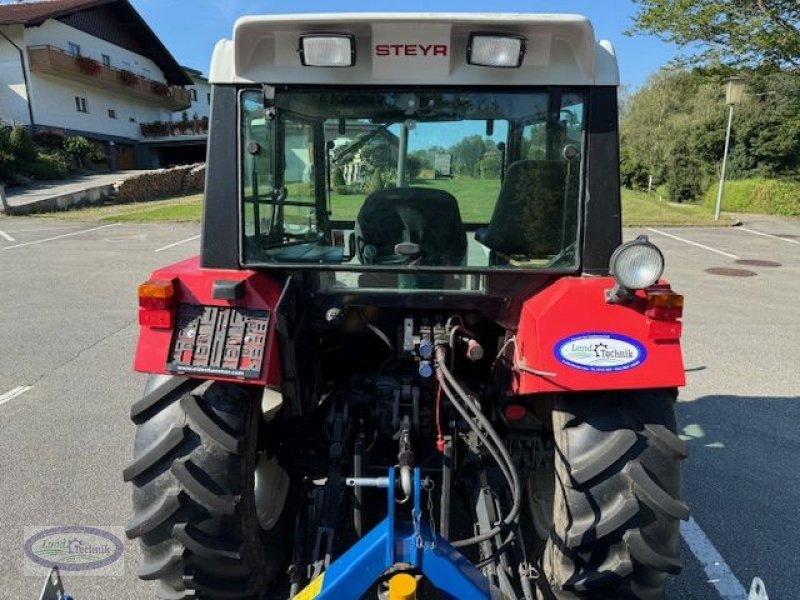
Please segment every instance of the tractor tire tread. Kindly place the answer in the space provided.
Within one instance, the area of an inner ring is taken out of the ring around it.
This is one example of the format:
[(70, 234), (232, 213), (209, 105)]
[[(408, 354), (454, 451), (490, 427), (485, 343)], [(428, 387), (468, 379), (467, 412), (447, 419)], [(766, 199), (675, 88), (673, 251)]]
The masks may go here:
[(175, 425), (168, 429), (123, 471), (123, 477), (124, 481), (129, 482), (142, 475), (166, 457), (180, 445), (186, 438), (185, 426)]
[(553, 418), (556, 481), (554, 524), (542, 558), (546, 595), (559, 600), (618, 600), (630, 598), (642, 600), (664, 600), (667, 575), (679, 572), (681, 567), (679, 556), (680, 543), (679, 520), (687, 518), (689, 509), (681, 499), (680, 461), (688, 455), (686, 445), (675, 433), (674, 390), (637, 390), (616, 392), (565, 394), (554, 399)]
[(624, 470), (633, 483), (635, 496), (648, 504), (651, 508), (659, 510), (666, 515), (679, 520), (687, 520), (690, 513), (689, 507), (683, 502), (673, 497), (668, 493), (651, 477), (640, 463), (629, 463)]

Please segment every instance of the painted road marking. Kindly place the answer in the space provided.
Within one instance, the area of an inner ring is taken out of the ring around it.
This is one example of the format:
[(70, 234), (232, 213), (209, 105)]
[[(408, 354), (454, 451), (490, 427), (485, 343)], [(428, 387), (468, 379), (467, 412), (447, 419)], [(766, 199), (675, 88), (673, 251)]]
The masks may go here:
[(79, 231), (34, 241), (3, 247), (2, 251), (18, 248), (35, 245), (70, 237), (81, 235), (92, 232), (118, 226), (121, 224), (119, 223), (113, 223), (115, 224), (106, 225)]
[(762, 232), (750, 229), (743, 227), (738, 227), (735, 229), (757, 235), (775, 239), (794, 244), (800, 245), (800, 241), (786, 238), (775, 235)]
[(19, 396), (23, 394), (27, 391), (31, 389), (31, 386), (19, 386), (15, 388), (4, 394), (0, 395), (0, 406)]
[(197, 235), (171, 244), (169, 244), (154, 251), (158, 253), (169, 249), (198, 239), (202, 236)]
[(7, 233), (1, 230), (0, 231), (0, 237), (1, 237), (10, 242), (14, 242), (17, 240)]
[(727, 257), (736, 260), (740, 259), (740, 256), (733, 254), (696, 242), (659, 230), (651, 228), (646, 229), (657, 234), (665, 236), (687, 244), (701, 248)]
[(712, 585), (723, 600), (748, 600), (748, 593), (735, 576), (730, 568), (709, 539), (694, 519), (690, 517), (687, 522), (681, 522), (681, 534), (692, 552), (701, 564), (708, 578), (708, 582)]

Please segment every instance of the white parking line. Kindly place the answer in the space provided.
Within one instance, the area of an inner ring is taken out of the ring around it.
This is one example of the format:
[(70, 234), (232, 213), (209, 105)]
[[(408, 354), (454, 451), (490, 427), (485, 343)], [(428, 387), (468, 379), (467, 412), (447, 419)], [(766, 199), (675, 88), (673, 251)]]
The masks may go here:
[(723, 600), (748, 600), (748, 593), (732, 572), (730, 568), (709, 539), (694, 519), (690, 517), (687, 522), (681, 522), (681, 534), (692, 552), (701, 564), (708, 578), (708, 582), (712, 585)]
[(740, 256), (730, 253), (702, 244), (659, 230), (651, 228), (648, 228), (647, 230), (660, 235), (674, 239), (678, 241), (710, 251), (727, 257), (736, 260), (740, 259)]
[(166, 250), (198, 239), (202, 236), (198, 235), (167, 245), (154, 251), (158, 253)]
[(786, 238), (779, 236), (758, 231), (750, 229), (743, 227), (738, 227), (735, 229), (757, 235), (775, 239), (794, 244), (800, 245), (800, 241)]
[(0, 231), (0, 237), (1, 237), (10, 242), (15, 242), (16, 240), (12, 236), (5, 232), (1, 230)]
[(19, 396), (23, 394), (32, 388), (29, 386), (19, 386), (15, 388), (4, 394), (0, 395), (0, 406)]
[(118, 226), (121, 224), (119, 223), (115, 223), (106, 225), (79, 231), (65, 234), (53, 237), (9, 246), (2, 248), (3, 251), (18, 248), (40, 244), (61, 239), (80, 235), (100, 230)]

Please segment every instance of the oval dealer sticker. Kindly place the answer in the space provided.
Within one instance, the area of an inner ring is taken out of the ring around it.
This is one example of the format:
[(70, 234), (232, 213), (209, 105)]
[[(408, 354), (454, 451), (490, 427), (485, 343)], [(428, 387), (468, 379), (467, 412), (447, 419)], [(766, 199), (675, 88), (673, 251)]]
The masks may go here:
[(626, 336), (610, 333), (582, 333), (565, 338), (558, 342), (554, 349), (555, 358), (563, 364), (573, 368), (589, 372), (606, 373), (625, 371), (639, 366), (647, 359), (647, 349), (637, 341)]

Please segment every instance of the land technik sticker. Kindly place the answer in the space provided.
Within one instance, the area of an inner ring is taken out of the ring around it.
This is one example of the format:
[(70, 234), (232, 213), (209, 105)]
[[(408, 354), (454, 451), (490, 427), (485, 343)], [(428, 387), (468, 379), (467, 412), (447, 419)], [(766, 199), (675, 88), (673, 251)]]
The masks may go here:
[(580, 370), (601, 373), (609, 373), (629, 370), (638, 367), (647, 359), (647, 352), (645, 347), (637, 341), (626, 336), (612, 333), (583, 333), (571, 336), (561, 340), (555, 346), (554, 350), (555, 358), (564, 365)]

